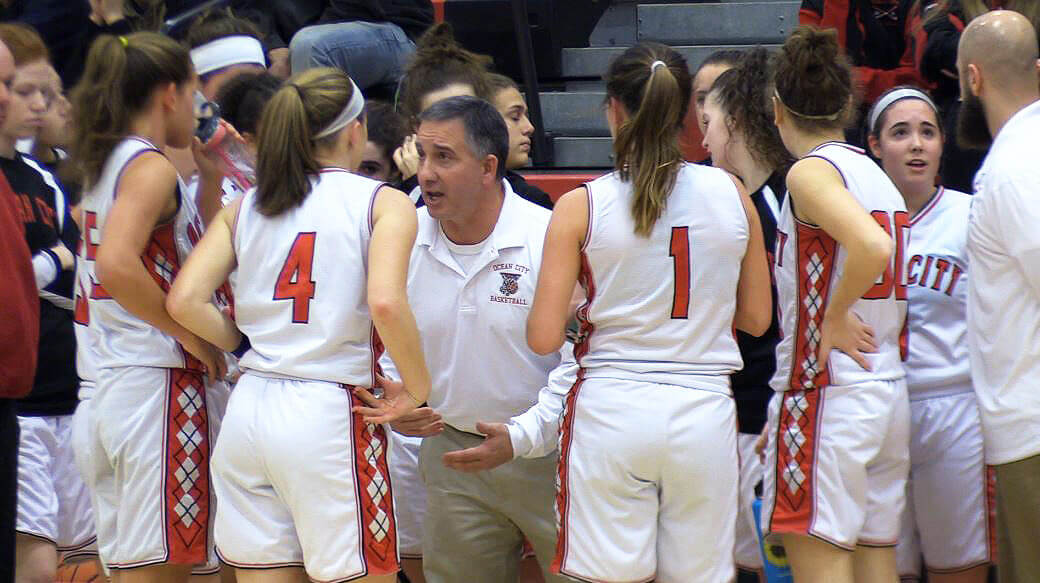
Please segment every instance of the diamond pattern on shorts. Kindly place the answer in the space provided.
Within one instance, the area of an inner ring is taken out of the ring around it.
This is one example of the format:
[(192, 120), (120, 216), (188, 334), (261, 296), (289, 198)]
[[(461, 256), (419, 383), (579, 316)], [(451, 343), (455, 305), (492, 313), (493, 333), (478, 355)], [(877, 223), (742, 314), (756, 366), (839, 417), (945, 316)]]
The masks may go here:
[(815, 422), (820, 396), (820, 391), (798, 391), (790, 390), (783, 393), (779, 424), (780, 428), (777, 461), (777, 467), (779, 478), (777, 485), (777, 505), (788, 512), (801, 511), (809, 500), (812, 487), (810, 475), (813, 464), (815, 431)]
[[(170, 371), (171, 379), (168, 401), (167, 450), (166, 457), (167, 473), (165, 482), (167, 537), (172, 562), (201, 562), (206, 560), (210, 489), (208, 469), (209, 457), (209, 428), (205, 397), (205, 386), (201, 374), (181, 369), (174, 369)], [(173, 561), (173, 556), (190, 557), (179, 561)]]
[(386, 454), (387, 435), (384, 426), (366, 423), (359, 414), (353, 414), (353, 435), (356, 460), (359, 502), (362, 522), (363, 551), (370, 575), (394, 573), (398, 567), (396, 528)]

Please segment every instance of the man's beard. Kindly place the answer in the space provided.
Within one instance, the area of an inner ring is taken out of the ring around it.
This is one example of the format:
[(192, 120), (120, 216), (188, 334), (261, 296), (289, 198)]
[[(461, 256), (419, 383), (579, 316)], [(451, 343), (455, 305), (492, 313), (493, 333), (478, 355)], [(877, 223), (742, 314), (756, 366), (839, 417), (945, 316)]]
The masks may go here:
[(993, 138), (987, 123), (982, 102), (980, 98), (969, 93), (961, 102), (957, 122), (957, 142), (961, 148), (971, 150), (986, 150), (991, 145)]

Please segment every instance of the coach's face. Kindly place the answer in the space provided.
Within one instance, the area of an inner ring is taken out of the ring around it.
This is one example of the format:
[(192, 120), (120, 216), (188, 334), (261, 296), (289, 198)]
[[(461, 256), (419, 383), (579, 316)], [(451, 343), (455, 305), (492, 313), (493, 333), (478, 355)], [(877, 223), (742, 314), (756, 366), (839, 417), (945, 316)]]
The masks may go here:
[[(417, 148), (420, 160), (418, 177), (423, 199), (432, 217), (439, 220), (464, 221), (475, 214), (480, 206), (482, 192), (488, 188), (488, 174), (486, 161), (478, 159), (465, 139), (465, 129), (460, 118), (446, 121), (423, 121), (417, 131)], [(490, 176), (491, 183), (495, 182), (493, 165)]]

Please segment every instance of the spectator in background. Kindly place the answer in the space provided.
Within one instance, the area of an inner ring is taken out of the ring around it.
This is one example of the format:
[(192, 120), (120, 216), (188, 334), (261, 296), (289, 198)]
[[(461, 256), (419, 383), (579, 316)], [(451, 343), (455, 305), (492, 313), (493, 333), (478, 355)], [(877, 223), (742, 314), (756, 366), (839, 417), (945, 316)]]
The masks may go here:
[(915, 0), (802, 0), (799, 16), (799, 24), (836, 29), (839, 41), (853, 67), (855, 96), (861, 100), (861, 107), (855, 123), (847, 133), (848, 141), (859, 146), (865, 144), (865, 135), (861, 135), (861, 121), (867, 110), (882, 93), (895, 86), (908, 84), (915, 85), (920, 84), (920, 76), (914, 61), (913, 43), (908, 41), (912, 31), (908, 25)]
[(408, 59), (415, 50), (415, 40), (433, 23), (433, 9), (430, 0), (328, 0), (317, 23), (299, 30), (292, 38), (290, 49), (291, 70), (294, 75), (310, 67), (327, 66), (336, 67), (348, 73), (362, 90), (367, 90), (379, 86), (393, 89), (403, 75)]
[(507, 170), (505, 177), (518, 195), (551, 211), (553, 204), (549, 195), (536, 186), (530, 184), (514, 170), (530, 165), (531, 137), (535, 130), (529, 118), (527, 105), (516, 83), (510, 78), (500, 74), (494, 73), (488, 75), (490, 101), (503, 117), (509, 132), (509, 154), (505, 164)]
[(259, 29), (250, 21), (236, 16), (229, 11), (215, 11), (202, 14), (191, 26), (187, 35), (186, 41), (191, 50), (191, 55), (195, 70), (199, 76), (200, 90), (207, 99), (213, 100), (225, 82), (243, 72), (263, 72), (266, 67), (265, 54)]
[(693, 93), (693, 105), (697, 124), (702, 136), (705, 134), (707, 124), (703, 117), (703, 109), (706, 98), (715, 81), (722, 73), (735, 67), (739, 64), (744, 55), (743, 51), (735, 49), (722, 49), (714, 52), (701, 62), (694, 72), (692, 89)]
[[(14, 581), (15, 551), (15, 533), (19, 428), (16, 412), (16, 399), (27, 395), (31, 389), (35, 375), (39, 336), (39, 303), (29, 248), (25, 241), (25, 231), (20, 214), (21, 205), (7, 180), (0, 173), (0, 272), (4, 273), (6, 284), (0, 297), (0, 345), (5, 347), (0, 353), (0, 580)], [(13, 79), (15, 71), (13, 56), (4, 43), (0, 41), (0, 122), (6, 117), (10, 96), (8, 87)]]
[(0, 38), (14, 55), (15, 74), (11, 87), (12, 94), (0, 130), (0, 169), (21, 202), (26, 243), (36, 255), (33, 262), (39, 293), (40, 334), (39, 359), (31, 393), (17, 403), (20, 432), (18, 459), (17, 549), (16, 568), (20, 579), (28, 581), (54, 580), (60, 552), (81, 555), (95, 538), (89, 493), (74, 463), (72, 449), (72, 416), (77, 404), (78, 380), (75, 367), (76, 348), (72, 314), (73, 270), (75, 264), (71, 250), (77, 247), (80, 233), (69, 211), (69, 202), (53, 175), (32, 159), (15, 150), (17, 141), (36, 136), (53, 101), (53, 84), (48, 52), (41, 37), (30, 26), (20, 23), (1, 23)]
[(399, 151), (409, 136), (408, 128), (403, 118), (392, 109), (388, 104), (369, 100), (366, 104), (366, 112), (368, 127), (368, 138), (358, 170), (359, 174), (384, 182), (400, 183), (402, 172), (395, 161), (401, 156)]
[[(1034, 0), (943, 0), (933, 3), (918, 3), (916, 18), (920, 21), (914, 30), (916, 39), (915, 59), (922, 77), (930, 86), (932, 95), (939, 109), (944, 135), (955, 136), (958, 115), (960, 108), (960, 93), (956, 63), (958, 42), (965, 26), (975, 18), (997, 7), (1014, 10), (1023, 14), (1036, 26), (1040, 17), (1040, 4)], [(985, 151), (965, 149), (955, 140), (949, 140), (943, 152), (940, 174), (945, 186), (966, 192), (972, 192), (974, 175), (982, 163)]]
[(102, 34), (129, 34), (132, 25), (127, 17), (124, 0), (89, 0), (89, 2), (60, 0), (11, 0), (2, 11), (1, 20), (14, 20), (26, 23), (38, 30), (52, 54), (54, 63), (65, 85), (71, 87), (79, 78), (82, 73), (85, 56), (93, 40)]
[(225, 82), (217, 94), (215, 100), (221, 112), (221, 117), (235, 128), (244, 141), (245, 145), (255, 158), (259, 122), (265, 105), (281, 85), (282, 81), (271, 73), (263, 72), (241, 72), (235, 76)]
[(984, 162), (977, 174), (967, 236), (968, 263), (973, 273), (968, 281), (968, 338), (972, 377), (981, 415), (987, 463), (996, 470), (998, 569), (1001, 583), (1040, 582), (1040, 556), (1037, 552), (1036, 533), (1040, 531), (1040, 400), (1036, 380), (1040, 373), (1040, 229), (1040, 166), (1036, 162), (1036, 142), (1040, 129), (1040, 91), (1037, 80), (1038, 45), (1035, 30), (1023, 15), (1003, 10), (984, 14), (967, 25), (959, 42), (957, 64), (962, 100), (957, 137), (965, 145), (991, 145)]

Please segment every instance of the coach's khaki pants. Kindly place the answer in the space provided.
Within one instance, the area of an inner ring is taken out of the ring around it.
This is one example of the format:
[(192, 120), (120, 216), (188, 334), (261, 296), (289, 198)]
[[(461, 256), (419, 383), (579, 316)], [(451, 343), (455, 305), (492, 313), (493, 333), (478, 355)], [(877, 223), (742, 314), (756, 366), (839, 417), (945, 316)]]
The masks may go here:
[(482, 437), (460, 431), (448, 426), (441, 435), (424, 439), (420, 450), (419, 468), (428, 493), (423, 542), (423, 570), (428, 583), (492, 583), (515, 582), (524, 535), (531, 541), (547, 582), (563, 582), (568, 580), (549, 573), (557, 538), (554, 509), (557, 454), (535, 459), (517, 459), (492, 470), (472, 474), (455, 471), (444, 466), (441, 458), (444, 453), (475, 446), (484, 441)]
[(1040, 583), (1040, 454), (1018, 461), (994, 466), (996, 471), (997, 535), (997, 567), (1000, 583)]

